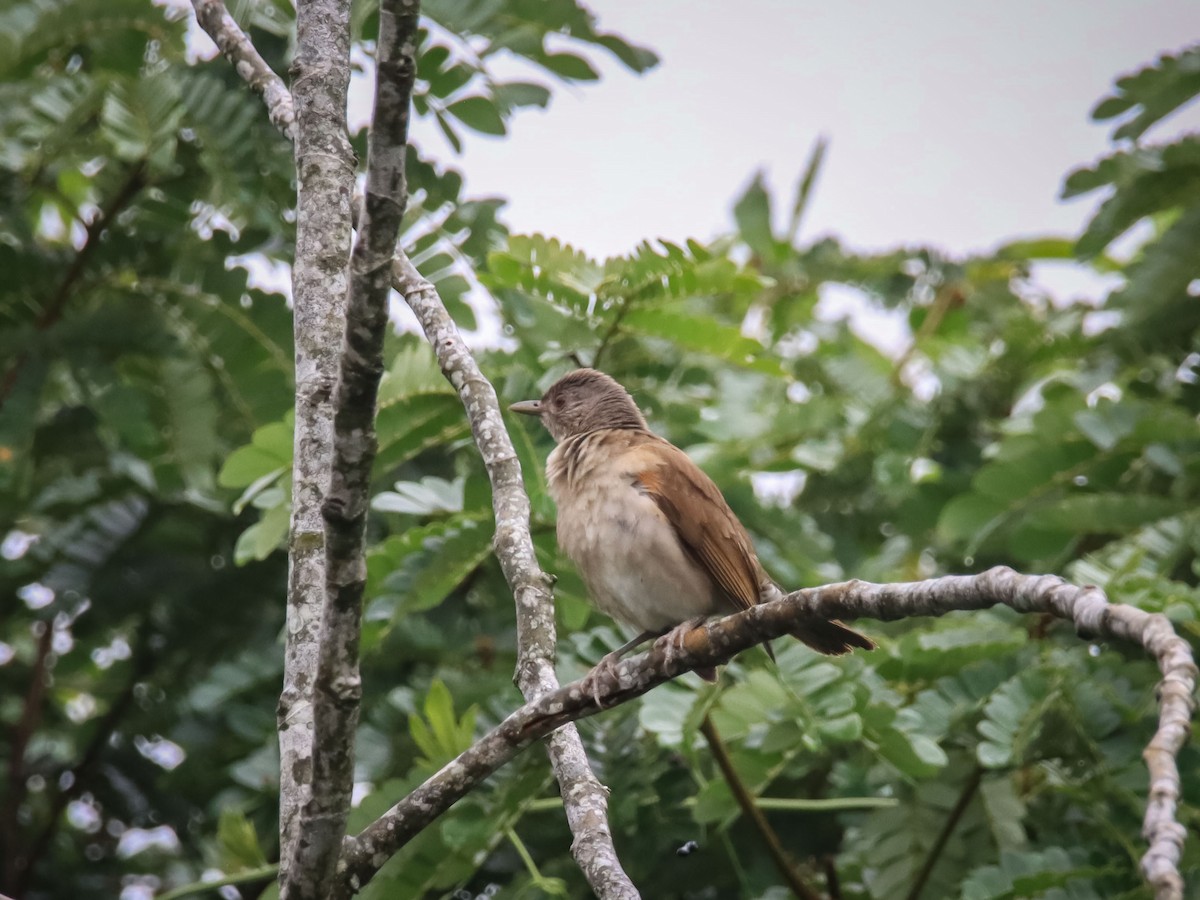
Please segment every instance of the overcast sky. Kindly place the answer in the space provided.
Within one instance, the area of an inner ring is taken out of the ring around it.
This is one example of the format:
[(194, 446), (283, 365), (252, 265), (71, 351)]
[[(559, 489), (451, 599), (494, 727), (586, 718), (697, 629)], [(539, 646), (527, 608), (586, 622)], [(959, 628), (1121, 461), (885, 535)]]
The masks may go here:
[[(625, 253), (644, 238), (708, 239), (730, 227), (732, 202), (759, 167), (786, 207), (805, 158), (818, 134), (829, 136), (830, 150), (805, 227), (806, 238), (831, 231), (859, 249), (925, 241), (956, 252), (985, 249), (1017, 234), (1077, 232), (1094, 200), (1061, 204), (1056, 198), (1065, 171), (1106, 151), (1109, 127), (1088, 122), (1087, 112), (1109, 90), (1114, 76), (1200, 38), (1200, 5), (1194, 0), (1068, 0), (814, 2), (775, 0), (704, 3), (685, 0), (608, 0), (592, 4), (604, 27), (657, 50), (663, 61), (647, 75), (635, 77), (600, 53), (603, 81), (570, 88), (557, 87), (549, 110), (521, 112), (504, 140), (471, 135), (459, 162), (470, 192), (508, 197), (507, 220), (516, 232), (540, 231), (569, 241), (592, 255)], [(1192, 109), (1172, 120), (1169, 131), (1200, 125), (1200, 111)], [(430, 145), (438, 140), (423, 127), (415, 135)]]

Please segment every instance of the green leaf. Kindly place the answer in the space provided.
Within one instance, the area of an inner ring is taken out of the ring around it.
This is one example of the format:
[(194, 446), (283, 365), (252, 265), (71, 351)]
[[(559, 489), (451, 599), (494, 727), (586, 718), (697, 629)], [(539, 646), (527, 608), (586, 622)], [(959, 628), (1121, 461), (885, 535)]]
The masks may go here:
[(463, 496), (464, 480), (458, 479), (452, 482), (433, 476), (423, 476), (419, 482), (395, 482), (395, 491), (378, 493), (371, 499), (371, 508), (379, 512), (413, 515), (426, 515), (449, 512), (460, 512), (463, 507)]
[(704, 824), (718, 823), (731, 818), (737, 814), (739, 808), (726, 782), (718, 778), (705, 783), (696, 795), (692, 813), (697, 823)]
[(165, 395), (168, 414), (170, 440), (175, 457), (186, 485), (197, 492), (208, 493), (214, 486), (214, 465), (219, 449), (217, 422), (218, 412), (213, 395), (213, 388), (208, 370), (190, 358), (181, 356), (163, 361), (163, 379), (168, 388)]
[(1084, 887), (1082, 892), (1050, 892), (1055, 888), (1061, 888), (1081, 878), (1098, 875), (1100, 870), (1095, 867), (1082, 865), (1072, 860), (1071, 855), (1061, 847), (1051, 847), (1044, 850), (1002, 851), (999, 866), (983, 866), (972, 871), (962, 883), (962, 900), (1015, 900), (1028, 897), (1059, 897), (1083, 900), (1099, 900), (1100, 896)]
[(426, 394), (437, 394), (454, 395), (454, 389), (442, 374), (432, 349), (426, 341), (409, 340), (396, 352), (381, 379), (379, 391), (379, 401), (382, 407), (408, 397)]
[[(787, 242), (792, 245), (797, 239), (804, 214), (808, 207), (812, 191), (828, 148), (828, 140), (823, 136), (817, 139), (810, 153), (797, 187), (795, 199), (793, 203), (787, 234)], [(769, 206), (767, 220), (769, 235)]]
[(1063, 475), (1096, 455), (1094, 448), (1079, 440), (1059, 442), (1050, 441), (1045, 434), (1041, 438), (1027, 446), (1005, 445), (996, 461), (981, 467), (972, 480), (972, 486), (982, 496), (1006, 505), (1035, 493)]
[(700, 695), (692, 691), (676, 686), (673, 681), (647, 694), (638, 709), (638, 721), (645, 730), (654, 735), (663, 746), (676, 747), (682, 746), (687, 721)]
[(413, 396), (392, 402), (380, 409), (377, 422), (379, 448), (376, 465), (384, 469), (390, 469), (432, 448), (445, 445), (467, 434), (470, 430), (457, 396), (439, 393)]
[(235, 563), (240, 566), (252, 561), (264, 560), (277, 549), (281, 547), (288, 533), (290, 524), (290, 505), (283, 503), (268, 510), (259, 521), (248, 528), (239, 536), (235, 546)]
[(437, 770), (471, 746), (474, 738), (477, 707), (470, 706), (459, 719), (455, 714), (453, 698), (444, 682), (436, 678), (431, 684), (423, 706), (424, 717), (414, 715), (409, 718), (410, 733), (418, 747), (424, 754), (424, 759), (420, 760), (420, 765), (429, 770)]
[(1023, 822), (1026, 812), (1026, 807), (1019, 795), (1012, 776), (1006, 775), (983, 778), (980, 783), (980, 795), (992, 834), (998, 847), (1003, 851), (1013, 850), (1023, 847), (1028, 843)]
[(1115, 95), (1100, 102), (1092, 112), (1092, 118), (1098, 121), (1119, 117), (1138, 107), (1142, 108), (1113, 131), (1113, 140), (1138, 139), (1152, 126), (1200, 95), (1200, 47), (1190, 47), (1176, 55), (1163, 55), (1153, 64), (1117, 80)]
[(978, 731), (984, 739), (978, 744), (976, 753), (979, 763), (986, 768), (1000, 768), (1023, 762), (1029, 746), (1038, 735), (1046, 708), (1058, 698), (1058, 688), (1051, 685), (1040, 669), (1028, 669), (1015, 676), (997, 689), (985, 706), (983, 719), (978, 726)]
[(1064, 185), (1064, 198), (1111, 185), (1117, 188), (1098, 208), (1078, 242), (1077, 253), (1085, 259), (1093, 257), (1147, 216), (1200, 203), (1200, 137), (1189, 135), (1169, 145), (1116, 153), (1103, 159), (1092, 168), (1071, 173)]
[(967, 493), (954, 498), (942, 510), (937, 523), (937, 530), (940, 537), (949, 542), (957, 542), (966, 541), (977, 536), (1006, 511), (1007, 505), (989, 497), (974, 493)]
[(436, 122), (452, 148), (457, 153), (461, 153), (463, 148), (461, 139), (443, 112), (439, 111), (435, 113)]
[(164, 74), (139, 78), (131, 82), (120, 81), (113, 84), (105, 98), (101, 116), (102, 126), (116, 156), (129, 162), (153, 160), (157, 168), (164, 168), (169, 164), (175, 148), (175, 135), (184, 113), (178, 80)]
[(266, 865), (266, 857), (260, 845), (253, 825), (240, 810), (227, 807), (221, 811), (217, 829), (217, 836), (221, 851), (221, 868), (227, 872), (235, 872), (241, 869), (256, 868)]
[(737, 329), (708, 318), (659, 307), (652, 307), (634, 309), (622, 319), (622, 326), (632, 332), (669, 341), (681, 347), (713, 355), (742, 368), (774, 375), (782, 375), (783, 371), (778, 361), (769, 357), (761, 344), (743, 336)]
[(771, 222), (771, 209), (770, 198), (764, 186), (761, 170), (755, 176), (734, 206), (734, 216), (742, 239), (760, 256), (767, 257), (773, 255), (774, 245)]
[(648, 48), (632, 44), (616, 34), (605, 34), (598, 38), (597, 43), (609, 50), (631, 69), (641, 74), (657, 65), (659, 61), (658, 55)]
[(1081, 410), (1074, 415), (1073, 420), (1080, 431), (1100, 450), (1111, 450), (1125, 437), (1131, 433), (1137, 424), (1139, 417), (1139, 411), (1127, 405), (1115, 403), (1105, 403), (1093, 409)]
[(494, 85), (493, 92), (497, 104), (503, 109), (534, 106), (544, 109), (549, 103), (551, 95), (549, 90), (543, 86), (535, 83), (523, 82), (508, 82)]
[(503, 135), (506, 131), (503, 119), (493, 100), (483, 96), (471, 96), (452, 103), (447, 107), (447, 111), (469, 127), (484, 134)]
[(1070, 496), (1038, 509), (1033, 520), (1039, 527), (1083, 534), (1124, 533), (1143, 525), (1176, 515), (1193, 507), (1189, 501), (1174, 499), (1167, 497), (1114, 492), (1110, 493)]
[(995, 619), (982, 612), (976, 621), (963, 623), (956, 620), (942, 620), (929, 628), (907, 633), (888, 648), (888, 658), (878, 664), (877, 671), (890, 680), (909, 682), (955, 674), (970, 664), (986, 659), (1008, 657), (1028, 640), (1024, 629)]
[(1049, 235), (1017, 239), (1003, 244), (996, 249), (995, 256), (1001, 259), (1008, 259), (1020, 261), (1029, 260), (1039, 260), (1066, 261), (1075, 259), (1075, 238)]
[(457, 514), (446, 520), (410, 529), (401, 535), (390, 538), (368, 551), (368, 579), (366, 595), (375, 599), (368, 611), (368, 618), (398, 621), (409, 613), (435, 607), (491, 554), (491, 532), (486, 526), (487, 517), (479, 513)]
[(236, 450), (227, 458), (218, 475), (218, 484), (224, 487), (245, 487), (262, 478), (283, 469), (290, 469), (293, 453), (293, 432), (292, 415), (290, 411), (283, 421), (270, 423), (255, 430), (250, 444)]
[(848, 714), (830, 719), (821, 720), (818, 724), (818, 732), (826, 743), (850, 743), (857, 742), (863, 735), (863, 720), (857, 713), (848, 713)]
[(938, 744), (923, 734), (909, 734), (894, 728), (887, 728), (876, 736), (876, 742), (880, 755), (906, 776), (917, 779), (930, 777), (947, 764), (948, 757)]
[(1189, 318), (1195, 324), (1197, 300), (1189, 291), (1190, 285), (1200, 277), (1200, 202), (1182, 213), (1160, 238), (1146, 247), (1140, 259), (1129, 269), (1127, 285), (1112, 296), (1112, 306), (1128, 311), (1125, 318), (1128, 327), (1144, 331), (1151, 328), (1150, 336), (1176, 334), (1181, 327), (1188, 327)]
[(588, 81), (597, 80), (599, 75), (587, 60), (577, 55), (568, 53), (543, 53), (534, 55), (533, 59), (551, 72), (567, 80)]
[(475, 67), (462, 63), (458, 63), (440, 71), (430, 77), (429, 82), (430, 93), (441, 98), (448, 98), (471, 81), (479, 71)]

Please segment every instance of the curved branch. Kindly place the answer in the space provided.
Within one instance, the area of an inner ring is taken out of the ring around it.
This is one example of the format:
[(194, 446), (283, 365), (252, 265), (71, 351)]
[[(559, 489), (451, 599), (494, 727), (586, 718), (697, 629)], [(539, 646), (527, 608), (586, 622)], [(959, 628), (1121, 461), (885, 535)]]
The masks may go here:
[(296, 138), (296, 117), (292, 97), (285, 83), (270, 67), (256, 49), (250, 39), (228, 12), (223, 0), (192, 0), (197, 20), (238, 74), (263, 101), (267, 108), (269, 120), (286, 137), (293, 142)]
[(976, 610), (1002, 604), (1021, 612), (1049, 613), (1072, 621), (1081, 635), (1112, 637), (1140, 645), (1155, 659), (1163, 675), (1157, 693), (1159, 705), (1158, 727), (1144, 754), (1150, 773), (1150, 794), (1143, 831), (1149, 843), (1141, 868), (1157, 900), (1183, 900), (1183, 883), (1178, 867), (1186, 831), (1174, 818), (1181, 792), (1176, 758), (1188, 735), (1197, 673), (1190, 645), (1176, 634), (1167, 617), (1109, 601), (1095, 586), (1076, 587), (1055, 576), (1028, 576), (1001, 566), (975, 576), (947, 576), (922, 582), (881, 585), (855, 581), (801, 590), (690, 631), (680, 645), (661, 638), (647, 651), (593, 675), (596, 692), (582, 690), (579, 680), (526, 704), (346, 844), (344, 876), (355, 889), (366, 883), (391, 855), (491, 773), (550, 730), (635, 698), (683, 672), (723, 664), (738, 652), (788, 633), (807, 618), (894, 620), (917, 616), (938, 616), (956, 610)]
[[(560, 689), (554, 670), (556, 631), (550, 581), (537, 562), (530, 530), (530, 505), (522, 477), (520, 465), (504, 422), (495, 390), (482, 373), (432, 284), (422, 277), (403, 252), (398, 252), (393, 267), (394, 285), (417, 316), (448, 380), (454, 385), (466, 409), (475, 440), (491, 482), (496, 526), (493, 547), (516, 603), (518, 656), (516, 682), (526, 699), (531, 702)], [(596, 895), (604, 900), (637, 900), (638, 892), (621, 865), (614, 846), (608, 819), (607, 791), (593, 773), (576, 729), (570, 724), (551, 735), (547, 748), (574, 839), (570, 850)]]

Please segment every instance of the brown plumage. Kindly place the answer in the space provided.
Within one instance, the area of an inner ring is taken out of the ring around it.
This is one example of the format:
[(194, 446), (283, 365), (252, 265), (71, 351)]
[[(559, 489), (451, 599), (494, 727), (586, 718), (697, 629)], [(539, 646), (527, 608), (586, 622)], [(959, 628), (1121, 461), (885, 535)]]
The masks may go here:
[[(580, 369), (563, 376), (538, 400), (513, 404), (513, 411), (539, 416), (558, 444), (547, 461), (548, 488), (558, 508), (558, 543), (580, 572), (593, 601), (603, 611), (641, 633), (612, 657), (644, 640), (696, 619), (740, 611), (783, 594), (760, 565), (748, 534), (712, 480), (679, 449), (650, 431), (632, 398), (616, 380), (594, 369)], [(815, 650), (833, 655), (875, 647), (871, 640), (839, 622), (814, 620), (797, 627), (792, 633)], [(700, 672), (711, 680), (715, 672)]]

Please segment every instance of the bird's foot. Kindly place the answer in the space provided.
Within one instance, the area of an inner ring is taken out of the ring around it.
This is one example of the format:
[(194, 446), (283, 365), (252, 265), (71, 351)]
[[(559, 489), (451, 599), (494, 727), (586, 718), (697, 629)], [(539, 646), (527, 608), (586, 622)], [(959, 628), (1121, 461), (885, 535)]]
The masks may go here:
[(674, 661), (684, 647), (687, 635), (696, 628), (704, 624), (707, 620), (708, 616), (698, 616), (687, 620), (674, 627), (655, 642), (661, 644), (664, 650), (664, 654), (669, 664)]
[(601, 682), (607, 679), (616, 679), (616, 668), (620, 661), (624, 651), (623, 648), (611, 652), (602, 657), (598, 662), (583, 678), (580, 685), (581, 689), (585, 694), (589, 694), (598, 708), (604, 709), (613, 704), (606, 705), (601, 696)]

